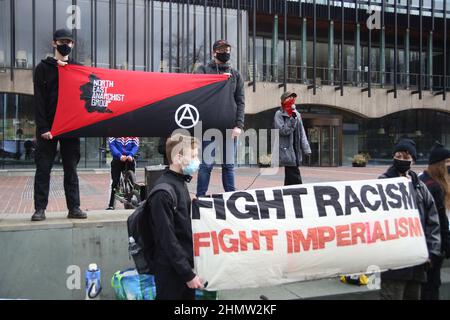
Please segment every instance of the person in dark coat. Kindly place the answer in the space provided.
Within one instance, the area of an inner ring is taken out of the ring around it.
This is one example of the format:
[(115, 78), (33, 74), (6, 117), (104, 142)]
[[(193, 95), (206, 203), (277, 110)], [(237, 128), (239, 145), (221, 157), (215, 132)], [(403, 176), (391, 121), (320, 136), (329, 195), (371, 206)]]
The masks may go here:
[(302, 184), (302, 180), (299, 168), (302, 162), (302, 158), (303, 154), (307, 155), (311, 155), (311, 150), (305, 131), (302, 119), (300, 113), (296, 110), (295, 105), (296, 94), (288, 91), (282, 94), (281, 98), (281, 108), (275, 113), (274, 120), (274, 128), (279, 130), (279, 166), (285, 166), (285, 176), (284, 185), (291, 185)]
[(405, 177), (410, 179), (416, 192), (416, 202), (425, 236), (429, 255), (429, 259), (425, 264), (399, 269), (386, 271), (381, 273), (381, 285), (380, 296), (382, 300), (420, 300), (421, 294), (421, 285), (427, 281), (426, 269), (432, 265), (439, 259), (441, 252), (441, 241), (439, 219), (437, 210), (432, 196), (425, 185), (419, 178), (415, 172), (411, 170), (411, 166), (416, 159), (416, 149), (414, 141), (410, 139), (402, 139), (395, 145), (394, 150), (393, 165), (389, 167), (387, 171), (378, 178), (382, 179), (386, 178)]
[[(213, 52), (214, 58), (208, 64), (199, 66), (194, 72), (198, 74), (228, 74), (232, 83), (232, 89), (234, 101), (236, 105), (236, 115), (234, 121), (234, 128), (228, 128), (232, 129), (231, 140), (224, 137), (224, 141), (222, 145), (224, 146), (222, 164), (222, 182), (225, 192), (235, 191), (235, 183), (234, 160), (236, 149), (236, 140), (242, 132), (244, 127), (245, 107), (245, 98), (244, 81), (239, 72), (231, 66), (229, 62), (231, 54), (231, 45), (225, 40), (217, 40), (213, 45)], [(215, 157), (215, 150), (211, 152), (211, 157), (207, 157), (203, 156), (198, 175), (197, 190), (197, 196), (204, 196), (207, 192), (209, 185), (211, 173), (214, 163), (213, 159), (209, 159)], [(211, 140), (204, 140), (202, 143), (202, 150), (212, 143), (217, 143), (217, 141)]]
[(439, 218), (441, 235), (441, 250), (442, 256), (432, 264), (427, 273), (427, 281), (422, 287), (422, 300), (439, 300), (439, 290), (441, 283), (441, 269), (444, 258), (450, 258), (450, 239), (449, 220), (446, 211), (450, 209), (450, 178), (449, 174), (450, 166), (450, 150), (445, 148), (442, 144), (436, 143), (431, 151), (427, 169), (419, 177), (424, 182), (434, 199)]
[(50, 132), (55, 116), (58, 97), (58, 66), (63, 67), (68, 64), (77, 64), (73, 60), (68, 57), (74, 46), (71, 30), (61, 29), (55, 31), (52, 45), (55, 50), (55, 55), (46, 59), (41, 61), (36, 67), (34, 75), (34, 98), (36, 129), (36, 146), (35, 157), (36, 169), (34, 185), (34, 198), (35, 212), (32, 216), (31, 221), (40, 221), (45, 220), (45, 212), (48, 202), (51, 171), (57, 151), (58, 141), (60, 146), (60, 150), (64, 172), (64, 188), (67, 206), (69, 210), (68, 218), (75, 219), (83, 219), (87, 218), (87, 214), (80, 209), (80, 203), (79, 184), (77, 172), (77, 168), (80, 158), (80, 138), (54, 138)]
[[(198, 169), (200, 162), (198, 158), (198, 141), (192, 137), (175, 134), (167, 140), (166, 151), (170, 165), (159, 179), (155, 182), (155, 186), (162, 183), (167, 183), (172, 187), (177, 197), (174, 201), (169, 192), (163, 190), (157, 191), (149, 198), (148, 203), (151, 213), (150, 218), (151, 228), (155, 245), (155, 250), (153, 254), (153, 259), (155, 263), (156, 300), (195, 300), (195, 289), (203, 288), (202, 280), (193, 271), (194, 264), (191, 219), (191, 199), (186, 183), (191, 181), (192, 176)], [(177, 205), (173, 206), (175, 201)]]

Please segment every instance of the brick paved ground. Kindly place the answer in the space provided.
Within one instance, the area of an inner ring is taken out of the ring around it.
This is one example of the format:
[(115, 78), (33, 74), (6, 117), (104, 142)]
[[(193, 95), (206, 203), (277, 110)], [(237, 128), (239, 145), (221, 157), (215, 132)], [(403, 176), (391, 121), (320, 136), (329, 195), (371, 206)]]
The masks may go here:
[[(33, 188), (34, 176), (33, 172), (25, 173), (18, 173), (10, 172), (0, 176), (0, 214), (25, 213), (33, 214)], [(92, 171), (79, 171), (81, 206), (83, 210), (100, 210), (106, 207), (108, 199), (110, 179), (109, 171), (94, 170)], [(370, 179), (375, 178), (385, 170), (387, 166), (371, 166), (363, 168), (342, 167), (332, 168), (302, 167), (301, 172), (304, 183)], [(261, 169), (253, 168), (242, 167), (236, 169), (236, 188), (245, 189), (251, 185), (250, 189), (281, 186), (284, 179), (284, 172), (282, 168), (276, 175), (261, 175), (255, 180)], [(64, 195), (62, 171), (57, 171), (52, 175), (49, 202), (46, 212), (59, 212), (67, 210)], [(223, 192), (221, 181), (221, 168), (214, 168), (208, 193), (218, 193)], [(193, 196), (196, 189), (196, 176), (188, 186)], [(138, 181), (144, 181), (144, 174), (142, 168), (137, 173)], [(416, 172), (422, 171), (424, 167), (415, 167)], [(265, 173), (273, 169), (262, 169)]]

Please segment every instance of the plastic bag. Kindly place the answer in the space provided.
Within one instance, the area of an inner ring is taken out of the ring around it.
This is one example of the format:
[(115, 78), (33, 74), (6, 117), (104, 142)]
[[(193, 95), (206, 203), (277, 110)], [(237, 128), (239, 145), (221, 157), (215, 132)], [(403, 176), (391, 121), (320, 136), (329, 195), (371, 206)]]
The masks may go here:
[(147, 274), (139, 274), (136, 269), (132, 268), (122, 271), (117, 271), (113, 276), (111, 280), (111, 285), (115, 292), (116, 299), (121, 300), (155, 300), (155, 291), (154, 276)]
[(349, 284), (359, 285), (359, 286), (363, 285), (367, 285), (369, 281), (369, 278), (364, 274), (360, 274), (362, 275), (341, 276), (340, 277), (341, 282)]
[(213, 291), (199, 290), (197, 288), (196, 293), (196, 300), (218, 300), (218, 296), (217, 291)]

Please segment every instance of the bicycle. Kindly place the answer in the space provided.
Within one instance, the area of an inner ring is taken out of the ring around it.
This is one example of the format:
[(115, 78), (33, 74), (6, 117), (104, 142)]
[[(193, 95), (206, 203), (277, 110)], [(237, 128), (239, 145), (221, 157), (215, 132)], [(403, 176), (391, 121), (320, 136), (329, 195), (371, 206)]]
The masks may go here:
[[(115, 191), (114, 195), (115, 199), (124, 204), (124, 209), (136, 209), (145, 198), (145, 185), (136, 181), (136, 177), (133, 171), (130, 166), (130, 162), (128, 160), (125, 164), (124, 168), (121, 172), (119, 183)], [(104, 153), (108, 153), (109, 152), (106, 148), (100, 147), (100, 151)], [(133, 161), (136, 168), (136, 158), (140, 154), (136, 154), (135, 158)]]
[[(115, 199), (119, 201), (124, 204), (124, 209), (133, 209), (137, 208), (143, 199), (145, 199), (145, 185), (137, 182), (135, 174), (131, 169), (129, 161), (125, 162), (124, 170), (122, 170), (119, 183), (118, 188), (115, 193)], [(135, 164), (136, 162), (134, 159), (133, 161)]]

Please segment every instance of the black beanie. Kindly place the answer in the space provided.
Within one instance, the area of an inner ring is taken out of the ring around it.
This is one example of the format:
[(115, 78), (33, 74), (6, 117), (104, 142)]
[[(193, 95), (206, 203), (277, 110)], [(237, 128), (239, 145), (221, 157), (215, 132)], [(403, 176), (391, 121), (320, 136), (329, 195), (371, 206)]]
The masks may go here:
[(410, 139), (401, 139), (394, 147), (393, 153), (395, 154), (396, 152), (403, 151), (407, 151), (412, 157), (414, 161), (416, 161), (417, 155), (416, 149), (416, 145), (414, 141)]
[(440, 161), (450, 158), (450, 150), (445, 148), (441, 143), (437, 142), (436, 142), (433, 147), (430, 153), (428, 164), (431, 165)]

